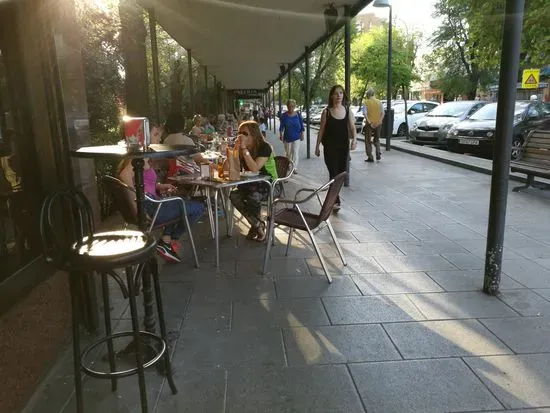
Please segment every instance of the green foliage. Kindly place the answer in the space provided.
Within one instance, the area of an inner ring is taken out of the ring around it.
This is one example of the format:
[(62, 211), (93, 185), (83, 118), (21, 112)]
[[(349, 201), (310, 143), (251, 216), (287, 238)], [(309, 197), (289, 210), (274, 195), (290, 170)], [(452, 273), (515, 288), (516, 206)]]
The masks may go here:
[[(387, 81), (388, 45), (388, 25), (375, 28), (357, 37), (352, 44), (352, 73), (358, 88), (354, 88), (354, 97), (360, 99), (368, 86), (373, 86), (379, 95), (385, 95)], [(409, 88), (411, 83), (418, 78), (415, 69), (415, 62), (418, 46), (418, 35), (414, 34), (410, 35), (405, 33), (397, 28), (392, 28), (392, 83), (393, 89), (392, 94), (394, 95), (403, 88)]]
[[(505, 9), (505, 0), (438, 0), (434, 17), (442, 18), (442, 24), (432, 37), (433, 53), (426, 58), (426, 65), (440, 81), (440, 86), (448, 98), (465, 94), (470, 98), (475, 98), (478, 88), (483, 88), (496, 81), (500, 62)], [(540, 67), (548, 63), (548, 52), (550, 48), (550, 8), (547, 0), (526, 0), (522, 38), (521, 63), (522, 68), (531, 67)]]

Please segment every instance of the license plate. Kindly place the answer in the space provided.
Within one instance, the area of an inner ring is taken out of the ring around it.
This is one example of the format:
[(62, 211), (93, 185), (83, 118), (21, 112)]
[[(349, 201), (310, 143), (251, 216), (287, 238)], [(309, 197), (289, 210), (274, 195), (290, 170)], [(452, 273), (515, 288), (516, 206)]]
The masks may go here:
[(420, 137), (424, 137), (428, 138), (428, 137), (430, 138), (435, 136), (435, 132), (418, 132), (418, 136)]
[(478, 139), (460, 138), (459, 141), (460, 144), (471, 145), (479, 145), (479, 141)]

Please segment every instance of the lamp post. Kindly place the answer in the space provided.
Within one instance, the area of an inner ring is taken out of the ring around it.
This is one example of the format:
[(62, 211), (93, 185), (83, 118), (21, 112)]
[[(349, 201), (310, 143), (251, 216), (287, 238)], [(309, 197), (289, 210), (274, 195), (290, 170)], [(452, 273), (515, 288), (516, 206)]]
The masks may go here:
[(375, 0), (373, 7), (389, 7), (388, 44), (388, 54), (387, 77), (387, 101), (385, 117), (386, 123), (386, 151), (390, 151), (390, 147), (391, 139), (393, 128), (393, 120), (391, 117), (391, 103), (392, 81), (392, 11), (391, 0)]

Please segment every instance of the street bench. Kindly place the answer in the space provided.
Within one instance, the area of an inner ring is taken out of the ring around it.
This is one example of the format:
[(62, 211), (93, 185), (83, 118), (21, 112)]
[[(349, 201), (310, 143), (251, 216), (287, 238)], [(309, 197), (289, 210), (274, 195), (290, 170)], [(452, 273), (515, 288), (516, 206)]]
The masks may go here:
[(532, 186), (542, 189), (548, 189), (549, 185), (534, 182), (534, 177), (550, 178), (550, 131), (546, 130), (534, 130), (528, 137), (522, 148), (522, 155), (519, 160), (511, 161), (510, 165), (512, 172), (518, 172), (527, 174), (527, 180), (526, 184), (513, 188), (514, 193)]

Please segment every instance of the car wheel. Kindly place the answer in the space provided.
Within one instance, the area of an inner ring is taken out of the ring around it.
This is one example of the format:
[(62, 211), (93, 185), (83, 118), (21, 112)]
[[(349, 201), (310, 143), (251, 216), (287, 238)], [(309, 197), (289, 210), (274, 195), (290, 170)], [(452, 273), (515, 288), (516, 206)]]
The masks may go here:
[(518, 160), (521, 156), (521, 148), (523, 144), (523, 140), (521, 137), (515, 136), (517, 137), (514, 137), (512, 142), (511, 157), (512, 160)]
[(402, 137), (404, 137), (408, 135), (408, 129), (406, 124), (404, 123), (402, 123), (399, 127), (397, 132), (397, 136)]

